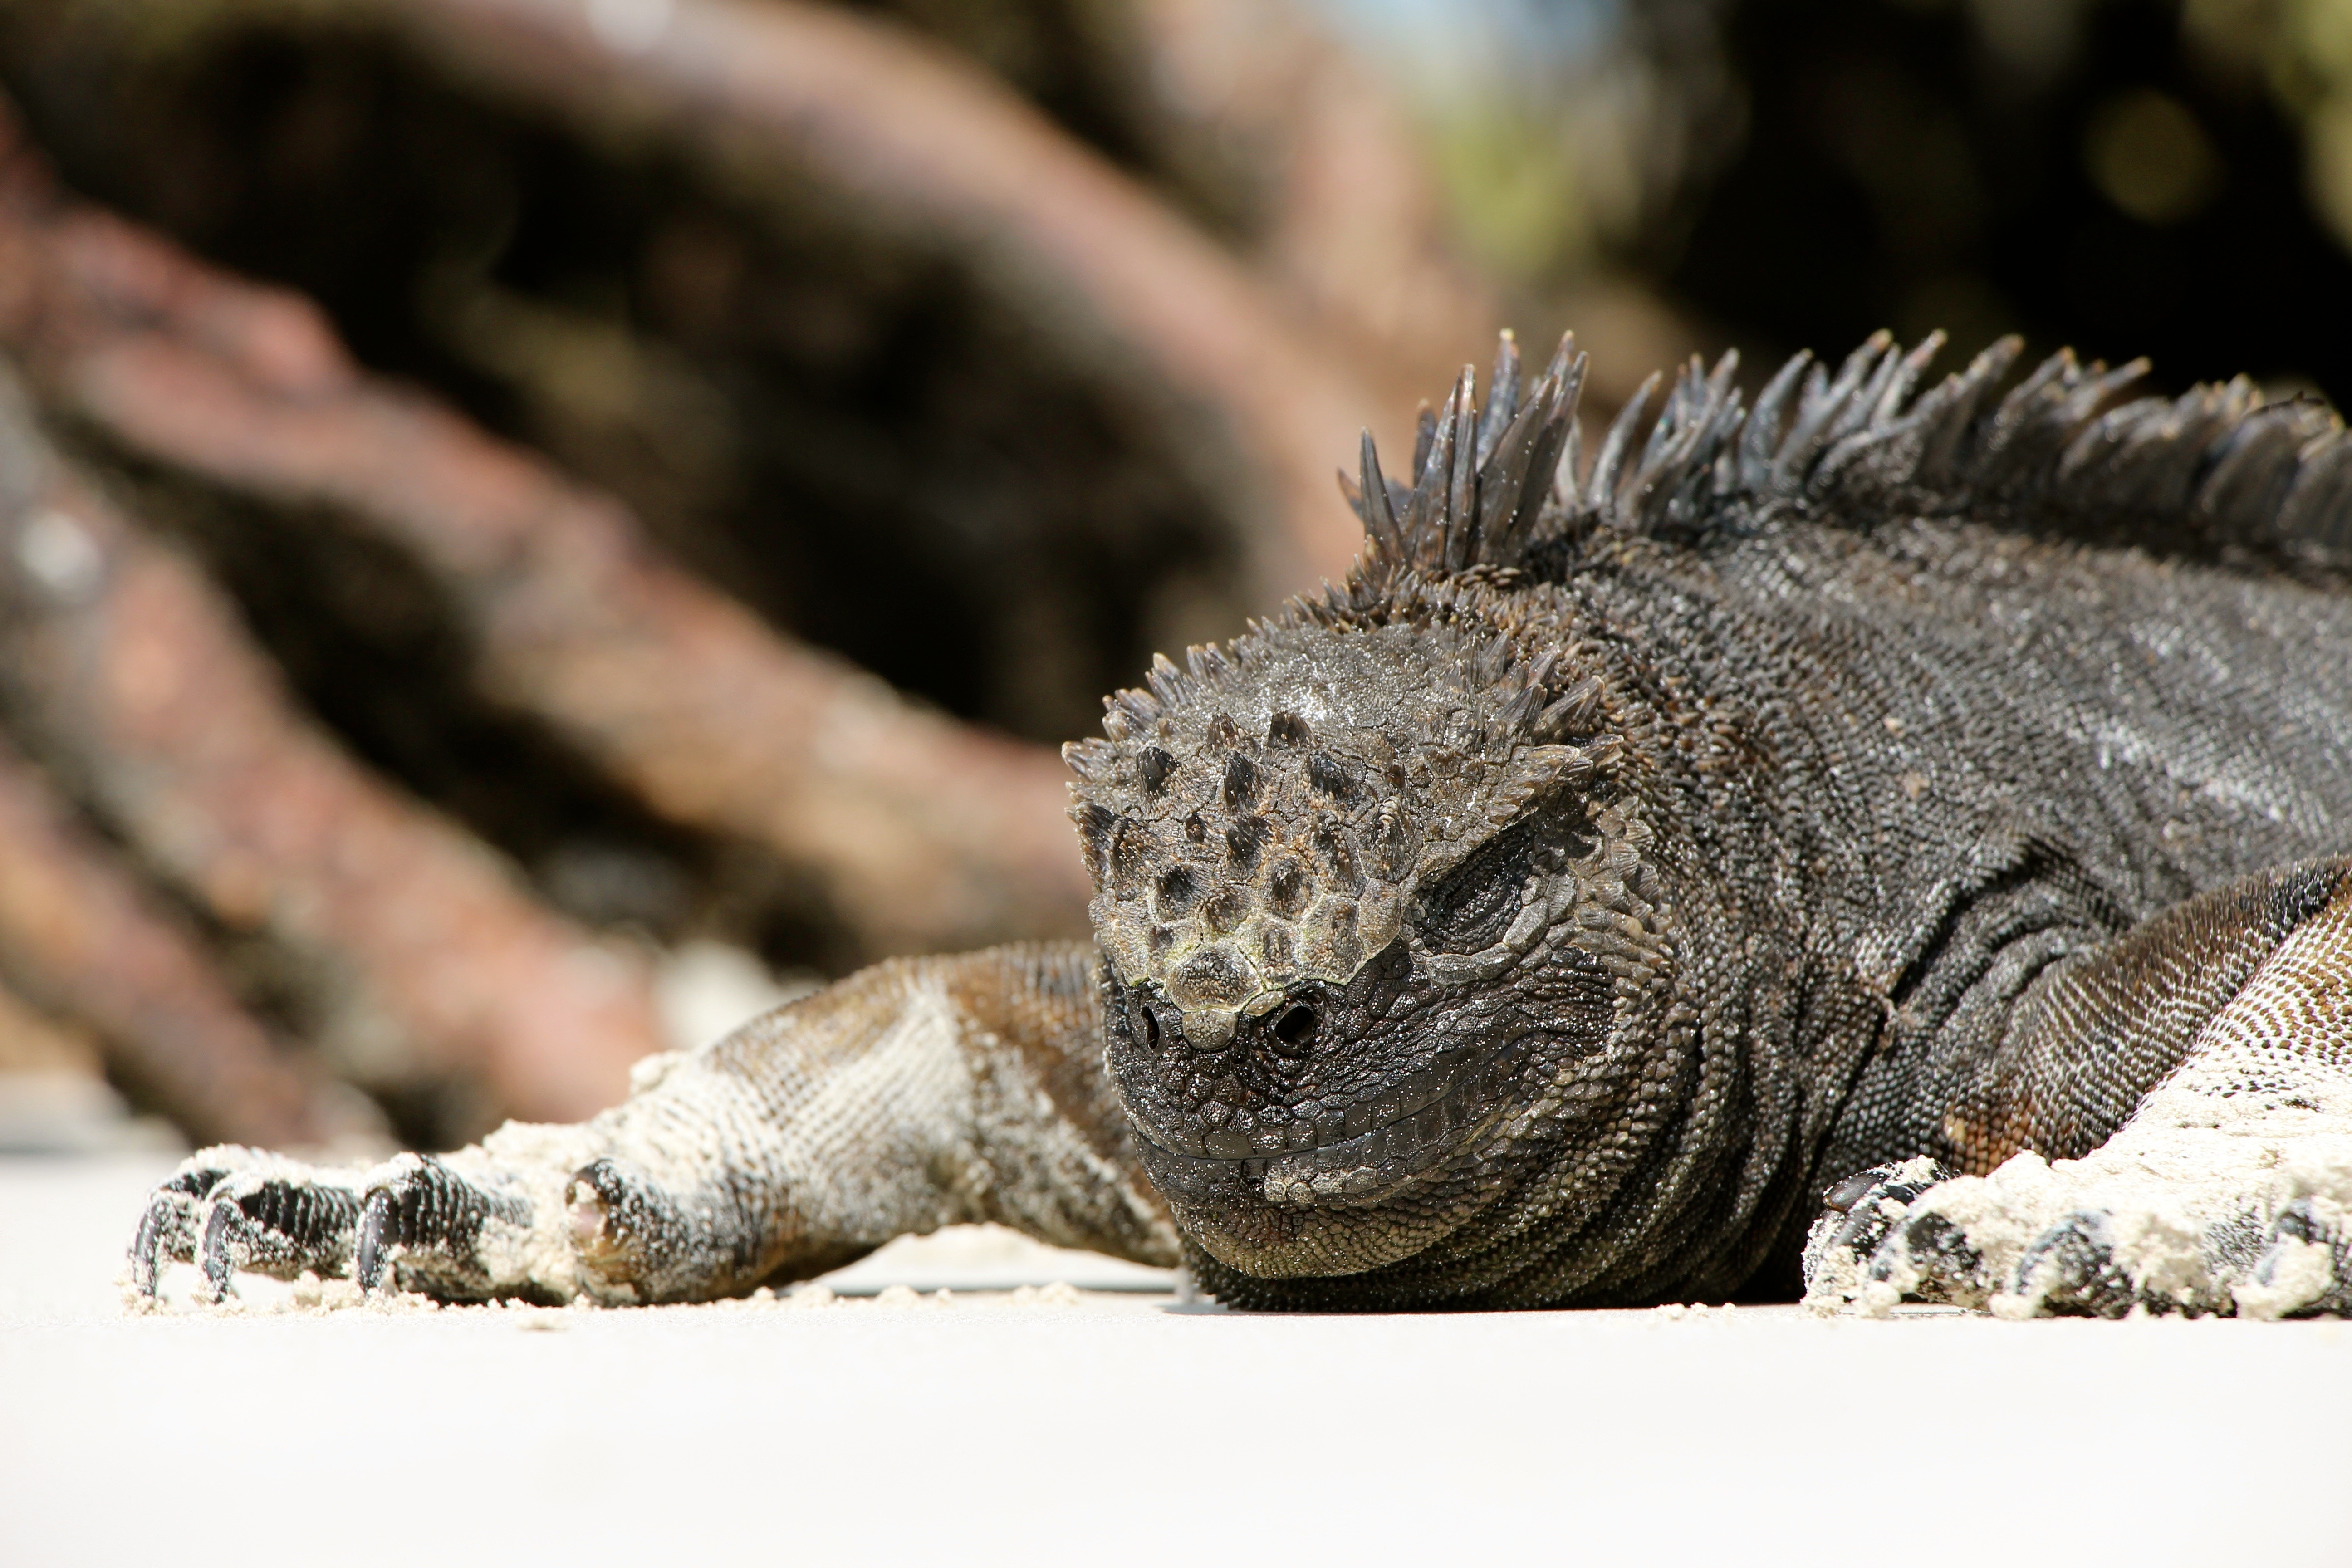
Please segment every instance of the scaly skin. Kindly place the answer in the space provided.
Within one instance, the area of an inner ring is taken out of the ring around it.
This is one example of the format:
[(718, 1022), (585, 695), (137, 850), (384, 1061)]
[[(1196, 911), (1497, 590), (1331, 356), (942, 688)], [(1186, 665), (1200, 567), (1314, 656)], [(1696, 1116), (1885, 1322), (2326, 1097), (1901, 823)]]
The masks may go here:
[(1523, 1307), (1796, 1292), (1801, 1256), (1822, 1306), (1948, 1299), (2006, 1311), (2343, 1310), (2352, 1131), (2352, 450), (2326, 416), (2228, 387), (2098, 417), (2114, 387), (2062, 358), (1992, 405), (2012, 347), (1911, 400), (1925, 359), (1874, 342), (1799, 393), (1794, 366), (1743, 416), (1727, 370), (1685, 375), (1637, 457), (1631, 413), (1586, 473), (1570, 440), (1580, 362), (1563, 354), (1525, 395), (1508, 343), (1483, 417), (1465, 381), (1424, 433), (1412, 490), (1386, 482), (1368, 445), (1356, 501), (1370, 538), (1349, 582), (1111, 700), (1102, 739), (1069, 748), (1097, 944), (882, 965), (666, 1068), (621, 1108), (577, 1129), (507, 1129), (478, 1149), (336, 1179), (209, 1150), (154, 1201), (133, 1264), (201, 1255), (224, 1286), (236, 1267), (340, 1268), (447, 1294), (695, 1300), (818, 1271), (901, 1233), (979, 1216), (1131, 1258), (1185, 1260), (1218, 1298), (1261, 1308)]

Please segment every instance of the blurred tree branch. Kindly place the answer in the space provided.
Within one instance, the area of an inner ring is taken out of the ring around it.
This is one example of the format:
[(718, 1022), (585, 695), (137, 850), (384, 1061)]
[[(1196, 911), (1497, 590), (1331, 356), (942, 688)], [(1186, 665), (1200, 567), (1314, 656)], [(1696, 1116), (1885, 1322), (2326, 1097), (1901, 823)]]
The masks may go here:
[(98, 1034), (110, 1066), (128, 1086), (200, 1141), (244, 1142), (278, 1147), (330, 1145), (342, 1140), (381, 1138), (383, 1122), (365, 1100), (329, 1082), (317, 1065), (278, 1047), (221, 984), (201, 945), (144, 892), (136, 875), (74, 824), (73, 814), (28, 762), (0, 739), (0, 971), (42, 1012), (85, 1020)]
[(1195, 437), (1177, 444), (1196, 483), (1232, 510), (1261, 604), (1345, 569), (1359, 532), (1347, 511), (1331, 504), (1331, 453), (1351, 449), (1355, 431), (1381, 410), (1328, 343), (1303, 328), (1257, 277), (1173, 210), (987, 75), (907, 29), (842, 9), (781, 0), (104, 0), (131, 26), (189, 36), (251, 16), (392, 33), (458, 79), (555, 116), (594, 142), (656, 141), (685, 154), (705, 177), (782, 225), (803, 224), (813, 198), (908, 247), (952, 257), (1035, 330)]
[(579, 1118), (619, 1098), (629, 1064), (661, 1045), (639, 963), (599, 945), (540, 909), (493, 857), (369, 777), (289, 706), (268, 666), (215, 590), (180, 553), (144, 535), (47, 443), (19, 388), (0, 384), (0, 578), (12, 605), (0, 623), (0, 661), (12, 724), (60, 764), (135, 848), (228, 931), (265, 931), (299, 956), (326, 1015), (322, 1032), (356, 1076), (383, 1087), (424, 1076), (478, 1071), (501, 1109), (544, 1121)]
[(1002, 933), (1069, 931), (1080, 921), (1085, 886), (1062, 815), (1066, 774), (1052, 753), (974, 731), (903, 702), (877, 681), (776, 637), (735, 605), (656, 559), (625, 512), (417, 396), (395, 392), (353, 371), (309, 308), (291, 297), (232, 282), (110, 219), (22, 200), (0, 204), (0, 233), (39, 302), (0, 328), (49, 395), (129, 451), (281, 506), (316, 505), (409, 552), (446, 592), (472, 636), (486, 693), (545, 718), (668, 818), (761, 842), (819, 876), (861, 942), (877, 951), (967, 944)]

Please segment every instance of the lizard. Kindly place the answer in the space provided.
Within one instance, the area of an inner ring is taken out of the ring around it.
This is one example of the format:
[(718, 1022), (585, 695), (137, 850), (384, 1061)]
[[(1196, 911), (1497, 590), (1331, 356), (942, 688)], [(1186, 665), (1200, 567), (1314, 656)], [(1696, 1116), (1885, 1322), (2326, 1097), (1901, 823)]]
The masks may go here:
[(1369, 434), (1342, 488), (1366, 535), (1350, 573), (1107, 700), (1102, 734), (1065, 747), (1093, 939), (881, 963), (693, 1052), (648, 1058), (625, 1103), (577, 1126), (509, 1125), (468, 1149), (340, 1170), (233, 1146), (199, 1151), (152, 1194), (129, 1254), (134, 1301), (177, 1259), (225, 1293), (241, 1270), (341, 1277), (445, 1299), (650, 1303), (715, 1299), (816, 1275), (902, 1235), (987, 1219), (1055, 1243), (1186, 1269), (1205, 1294), (1246, 1310), (1470, 1310), (1796, 1298), (1830, 1311), (1936, 1300), (2004, 1313), (2339, 1313), (2352, 1300), (2352, 437), (2316, 399), (2267, 400), (2248, 380), (2135, 398), (2145, 362), (2110, 370), (2063, 352), (2023, 375), (2014, 338), (1928, 385), (1940, 333), (1908, 350), (1881, 332), (1835, 365), (1798, 354), (1748, 398), (1733, 353), (1644, 384), (1588, 455), (1577, 414), (1587, 365), (1572, 339), (1534, 376), (1506, 333), (1484, 393), (1467, 366), (1391, 480)]

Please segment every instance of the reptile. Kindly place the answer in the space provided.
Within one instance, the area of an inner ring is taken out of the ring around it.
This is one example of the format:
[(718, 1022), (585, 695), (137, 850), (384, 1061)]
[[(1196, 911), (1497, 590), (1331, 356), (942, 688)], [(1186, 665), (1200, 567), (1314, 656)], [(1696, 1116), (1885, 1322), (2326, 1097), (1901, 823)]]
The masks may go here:
[(202, 1150), (152, 1194), (130, 1251), (135, 1300), (176, 1259), (226, 1292), (241, 1270), (339, 1278), (446, 1299), (653, 1303), (719, 1298), (829, 1270), (898, 1236), (973, 1220), (1190, 1273), (1202, 1291), (1242, 1310), (1509, 1309), (1798, 1297), (1827, 1311), (1936, 1300), (2005, 1313), (2341, 1314), (2352, 1301), (2352, 437), (2315, 399), (2267, 400), (2250, 381), (2134, 397), (2145, 363), (2109, 370), (2063, 353), (2024, 374), (2012, 339), (1930, 384), (1939, 335), (1908, 350), (1880, 333), (1834, 366), (1800, 354), (1748, 397), (1732, 354), (1643, 386), (1587, 457), (1577, 412), (1587, 362), (1570, 341), (1538, 375), (1507, 333), (1481, 399), (1472, 370), (1421, 420), (1409, 471), (1390, 479), (1369, 435), (1344, 489), (1366, 532), (1349, 574), (1107, 700), (1102, 735), (1066, 746), (1078, 847), (1093, 878), (1092, 940), (881, 963), (691, 1052), (649, 1058), (623, 1104), (578, 1126), (508, 1125), (469, 1149), (337, 1170), (242, 1147)]

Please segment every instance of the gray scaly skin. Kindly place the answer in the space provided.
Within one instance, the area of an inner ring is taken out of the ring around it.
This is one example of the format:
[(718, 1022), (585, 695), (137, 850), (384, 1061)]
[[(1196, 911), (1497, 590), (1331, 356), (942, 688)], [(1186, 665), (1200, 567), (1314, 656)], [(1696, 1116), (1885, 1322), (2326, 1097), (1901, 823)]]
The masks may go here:
[(1423, 426), (1409, 486), (1387, 480), (1368, 438), (1351, 495), (1369, 538), (1349, 579), (1109, 700), (1103, 738), (1067, 747), (1097, 942), (885, 964), (646, 1073), (629, 1102), (579, 1128), (507, 1128), (476, 1149), (338, 1175), (243, 1151), (205, 1151), (155, 1196), (133, 1249), (133, 1282), (150, 1293), (163, 1259), (199, 1258), (216, 1289), (238, 1270), (344, 1272), (456, 1299), (704, 1300), (823, 1270), (899, 1234), (979, 1217), (1152, 1263), (1182, 1259), (1220, 1300), (1267, 1310), (1538, 1307), (1797, 1293), (1801, 1264), (1822, 1307), (1932, 1299), (2032, 1311), (2340, 1311), (2352, 1303), (2352, 447), (2332, 414), (2232, 385), (2118, 405), (2133, 377), (2056, 357), (2002, 394), (2013, 342), (1919, 394), (1934, 341), (1907, 354), (1879, 337), (1832, 371), (1793, 361), (1746, 408), (1731, 361), (1684, 373), (1645, 433), (1638, 399), (1586, 463), (1572, 416), (1584, 362), (1568, 346), (1528, 387), (1507, 337), (1481, 412), (1470, 373)]

